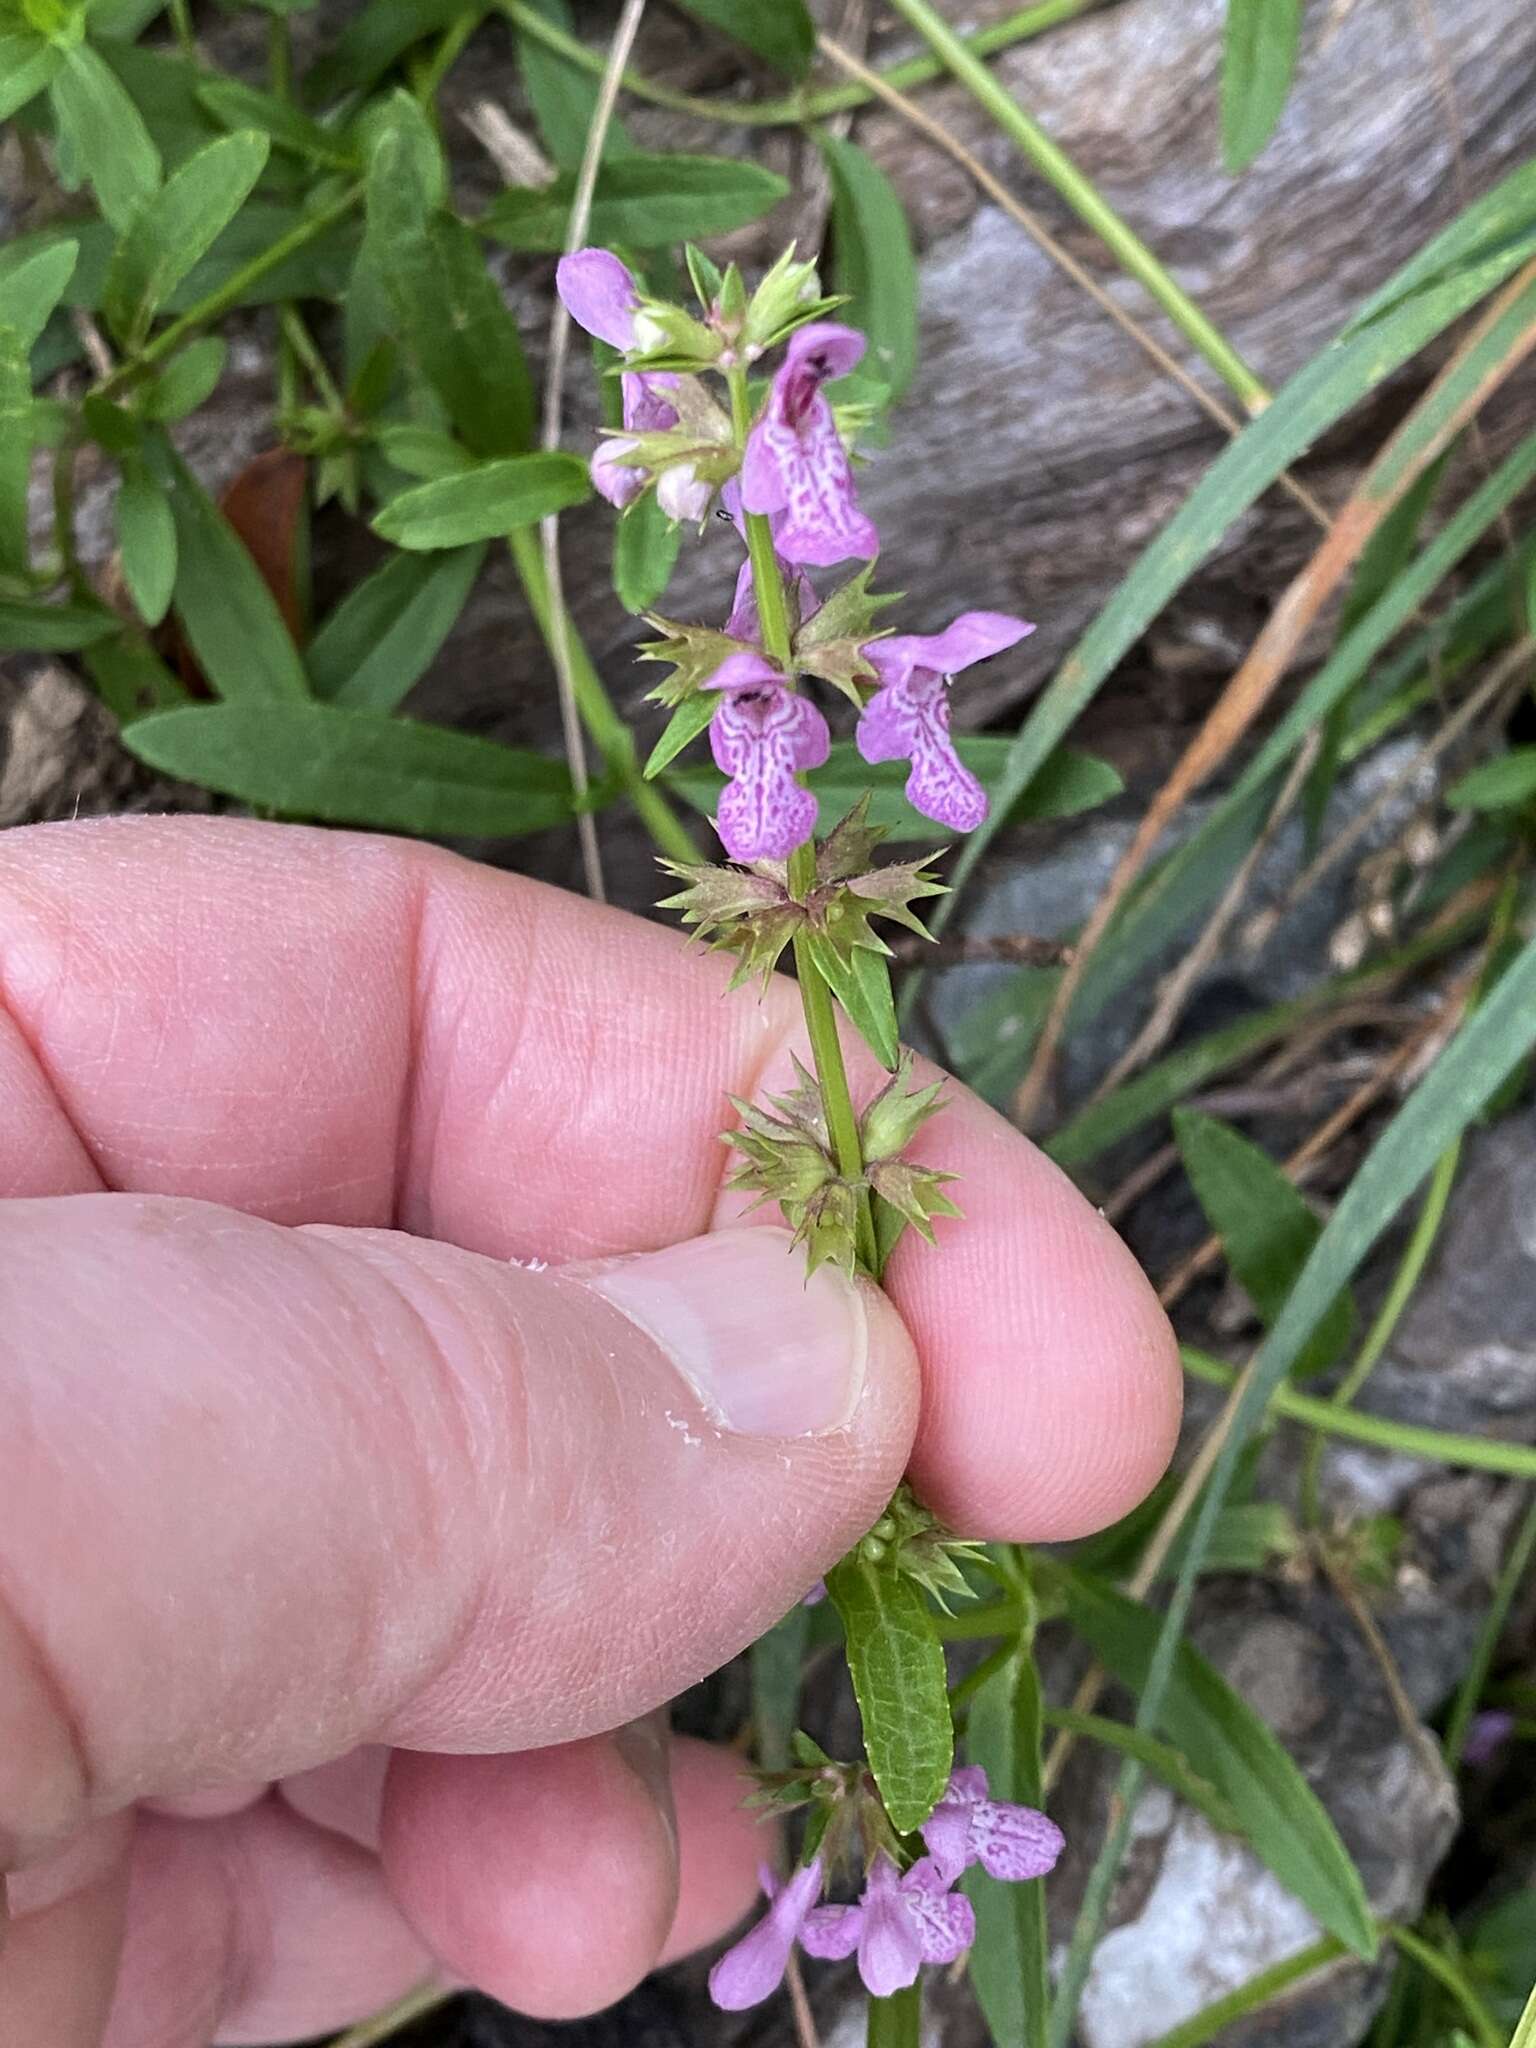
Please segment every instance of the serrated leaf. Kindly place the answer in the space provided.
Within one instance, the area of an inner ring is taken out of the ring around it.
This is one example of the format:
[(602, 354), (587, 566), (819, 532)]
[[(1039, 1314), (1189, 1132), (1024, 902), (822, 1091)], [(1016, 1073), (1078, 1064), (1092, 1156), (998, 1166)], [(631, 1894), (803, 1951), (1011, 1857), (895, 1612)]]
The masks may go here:
[[(1176, 1744), (1230, 1802), (1255, 1853), (1323, 1926), (1367, 1959), (1378, 1946), (1374, 1919), (1358, 1872), (1328, 1814), (1272, 1731), (1196, 1650), (1186, 1643), (1180, 1649), (1158, 1721), (1159, 1731)], [(1064, 1569), (1051, 1575), (1061, 1590), (1072, 1625), (1119, 1680), (1137, 1694), (1146, 1680), (1162, 1617), (1087, 1576)]]
[(175, 422), (203, 405), (219, 384), (227, 357), (227, 345), (221, 337), (205, 336), (194, 340), (179, 351), (145, 390), (140, 403), (144, 416), (153, 422)]
[(850, 301), (839, 317), (869, 336), (871, 365), (888, 384), (890, 402), (898, 401), (909, 384), (917, 362), (918, 274), (907, 219), (898, 196), (882, 170), (858, 145), (824, 132), (817, 139), (830, 173), (832, 253), (829, 288)]
[(671, 578), (682, 538), (681, 526), (667, 518), (653, 491), (646, 492), (616, 524), (613, 552), (613, 587), (626, 611), (638, 615), (651, 610), (660, 602)]
[(893, 1071), (900, 1055), (897, 1021), (888, 966), (884, 954), (859, 947), (846, 956), (820, 933), (809, 932), (803, 941), (842, 1009), (884, 1067)]
[(816, 29), (802, 0), (678, 0), (678, 4), (696, 18), (722, 32), (789, 76), (798, 80), (807, 74), (816, 50)]
[(153, 319), (175, 287), (211, 247), (251, 193), (267, 161), (269, 146), (266, 136), (247, 131), (213, 142), (192, 157), (137, 209), (114, 254), (105, 283), (102, 308), (116, 338), (125, 349), (136, 350), (147, 336)]
[(20, 599), (0, 601), (0, 652), (75, 652), (117, 631), (122, 623), (107, 607), (81, 604), (56, 605)]
[(317, 696), (340, 704), (382, 712), (394, 710), (429, 666), (458, 619), (485, 557), (483, 542), (436, 555), (396, 555), (351, 592), (323, 623), (306, 651), (306, 664)]
[(555, 825), (571, 816), (570, 782), (564, 763), (449, 729), (331, 704), (271, 702), (191, 707), (152, 716), (132, 724), (123, 737), (130, 750), (155, 769), (244, 800), (299, 816), (427, 836), (507, 837)]
[(1479, 810), (1497, 810), (1525, 804), (1536, 796), (1536, 746), (1516, 746), (1474, 768), (1456, 782), (1447, 793), (1446, 800), (1452, 807)]
[[(578, 173), (597, 100), (598, 84), (590, 73), (524, 30), (514, 28), (520, 74), (542, 142), (559, 170)], [(603, 160), (634, 154), (637, 148), (618, 119), (611, 118), (604, 137)], [(569, 34), (573, 27), (570, 11), (563, 0), (527, 0), (532, 9), (553, 25)]]
[[(682, 154), (660, 156), (635, 154), (604, 165), (598, 176), (587, 236), (589, 243), (652, 249), (732, 231), (762, 216), (788, 194), (785, 180), (749, 161)], [(564, 171), (554, 184), (542, 189), (519, 188), (500, 193), (479, 219), (482, 230), (504, 245), (518, 250), (556, 252), (563, 250), (574, 189), (573, 175)]]
[(79, 253), (79, 242), (66, 238), (38, 247), (0, 252), (0, 325), (13, 331), (24, 349), (30, 350), (62, 298), (75, 269)]
[(911, 1833), (926, 1819), (946, 1790), (953, 1761), (953, 1734), (942, 1642), (924, 1593), (910, 1578), (849, 1558), (827, 1573), (827, 1591), (844, 1625), (849, 1667), (860, 1712), (867, 1758), (891, 1820), (899, 1833)]
[(186, 636), (211, 686), (227, 700), (254, 699), (266, 704), (309, 697), (308, 681), (297, 650), (273, 596), (245, 546), (193, 474), (164, 442), (152, 437), (145, 443), (149, 470), (167, 496), (174, 518), (178, 559), (173, 605)]
[(123, 578), (141, 618), (149, 627), (159, 625), (169, 607), (177, 574), (177, 544), (174, 514), (164, 493), (141, 468), (133, 467), (124, 472), (117, 499), (116, 521)]
[(0, 31), (0, 119), (8, 118), (25, 105), (49, 84), (62, 62), (63, 54), (59, 48), (26, 29)]
[[(967, 1874), (962, 1886), (976, 1913), (976, 1938), (969, 1962), (969, 1976), (996, 2048), (1044, 2048), (1049, 1993), (1047, 1928), (1043, 1878), (1004, 1884), (989, 1879), (978, 1867)], [(1038, 1675), (1030, 1649), (1023, 1645), (975, 1692), (964, 1736), (966, 1761), (986, 1769), (990, 1797), (1037, 1808), (1040, 1802), (1042, 1706)]]
[(49, 89), (61, 139), (72, 159), (92, 187), (104, 216), (119, 233), (128, 229), (137, 210), (158, 188), (161, 176), (161, 158), (136, 105), (105, 60), (88, 44), (82, 43), (65, 50)]
[(421, 112), (407, 96), (397, 95), (370, 157), (367, 190), (368, 246), (395, 314), (401, 339), (446, 407), (456, 430), (473, 452), (486, 456), (510, 454), (529, 445), (534, 415), (533, 392), (515, 324), (485, 266), (483, 250), (469, 227), (438, 207), (430, 166), (436, 144)]
[(701, 691), (687, 698), (677, 707), (646, 761), (643, 773), (646, 779), (652, 779), (665, 768), (696, 738), (707, 728), (718, 704), (718, 693)]
[[(904, 798), (904, 786), (910, 771), (905, 762), (866, 764), (852, 742), (836, 742), (829, 751), (828, 763), (805, 778), (824, 806), (824, 817), (844, 815), (865, 792), (871, 794), (870, 822), (886, 829), (897, 841), (941, 841), (952, 836), (948, 828), (919, 814)], [(1107, 802), (1124, 788), (1120, 776), (1106, 761), (1075, 749), (1062, 747), (1046, 762), (1015, 808), (1014, 821), (1072, 816)], [(957, 739), (959, 756), (990, 792), (1004, 776), (1012, 742), (1005, 738), (969, 735)], [(681, 797), (707, 816), (715, 813), (724, 779), (710, 766), (703, 763), (672, 771), (667, 780)]]
[(382, 538), (408, 550), (436, 550), (501, 536), (578, 503), (590, 493), (586, 466), (573, 455), (554, 453), (524, 455), (480, 464), (470, 471), (427, 482), (399, 494), (373, 519), (373, 530)]
[[(1323, 1227), (1300, 1192), (1261, 1148), (1215, 1117), (1183, 1108), (1173, 1114), (1174, 1132), (1185, 1169), (1212, 1230), (1220, 1238), (1234, 1274), (1249, 1295), (1266, 1326), (1273, 1325)], [(1349, 1342), (1353, 1324), (1353, 1305), (1347, 1290), (1330, 1306), (1294, 1367), (1296, 1377), (1306, 1377), (1335, 1363)]]
[(1225, 163), (1231, 172), (1240, 171), (1257, 156), (1273, 133), (1289, 95), (1299, 48), (1302, 0), (1227, 0), (1222, 79), (1222, 128)]

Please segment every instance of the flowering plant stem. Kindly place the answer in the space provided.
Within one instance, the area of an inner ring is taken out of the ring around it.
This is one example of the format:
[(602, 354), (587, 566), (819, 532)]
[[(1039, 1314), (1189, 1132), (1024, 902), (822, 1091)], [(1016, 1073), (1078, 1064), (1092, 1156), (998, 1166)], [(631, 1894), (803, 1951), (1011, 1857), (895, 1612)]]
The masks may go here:
[[(851, 1098), (831, 993), (802, 940), (795, 940), (794, 952), (806, 1025), (832, 1147), (840, 1173), (849, 1181), (861, 1181), (864, 1168), (858, 1120)], [(788, 609), (769, 517), (744, 510), (743, 517), (764, 652), (788, 674), (792, 668), (792, 651)], [(869, 1192), (863, 1187), (858, 1196), (857, 1249), (860, 1267), (877, 1279), (880, 1265)], [(788, 885), (792, 895), (803, 901), (816, 885), (815, 840), (808, 840), (789, 857)], [(734, 434), (743, 450), (752, 419), (746, 370), (735, 367), (728, 376)]]
[(868, 2048), (920, 2048), (922, 2029), (921, 1980), (911, 1986), (886, 1998), (871, 1998), (868, 2005), (867, 2038)]

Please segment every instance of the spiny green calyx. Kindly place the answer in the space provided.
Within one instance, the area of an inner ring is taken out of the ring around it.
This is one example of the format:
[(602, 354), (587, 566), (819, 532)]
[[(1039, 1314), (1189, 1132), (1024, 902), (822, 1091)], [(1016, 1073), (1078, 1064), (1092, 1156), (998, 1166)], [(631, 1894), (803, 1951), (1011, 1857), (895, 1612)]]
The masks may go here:
[(883, 917), (925, 938), (930, 936), (911, 905), (946, 890), (924, 859), (875, 867), (868, 865), (887, 830), (868, 821), (869, 797), (864, 797), (817, 850), (817, 882), (803, 898), (790, 894), (786, 863), (763, 860), (742, 868), (662, 860), (661, 867), (688, 885), (660, 907), (676, 909), (701, 942), (740, 955), (732, 989), (759, 975), (766, 981), (789, 942), (802, 933), (827, 941), (845, 961), (857, 948), (888, 955), (892, 950), (872, 927), (871, 918)]
[(875, 679), (876, 671), (864, 652), (869, 643), (882, 637), (885, 629), (875, 630), (874, 622), (880, 610), (899, 599), (899, 593), (874, 595), (867, 588), (876, 564), (870, 562), (842, 585), (795, 632), (793, 640), (793, 667), (799, 672), (817, 677), (840, 689), (858, 708), (863, 709), (864, 695), (859, 684)]
[(924, 1587), (947, 1612), (949, 1597), (972, 1598), (974, 1592), (961, 1567), (984, 1556), (980, 1545), (954, 1537), (903, 1482), (883, 1515), (861, 1541), (854, 1553), (863, 1563), (911, 1578)]
[(769, 1096), (767, 1108), (730, 1097), (741, 1123), (722, 1140), (744, 1158), (726, 1183), (731, 1189), (754, 1193), (758, 1203), (776, 1202), (797, 1243), (806, 1245), (810, 1270), (829, 1262), (852, 1274), (856, 1266), (859, 1197), (867, 1191), (880, 1195), (931, 1244), (934, 1218), (961, 1214), (943, 1189), (956, 1176), (905, 1161), (900, 1154), (922, 1124), (941, 1107), (942, 1081), (911, 1089), (912, 1057), (904, 1050), (896, 1072), (867, 1108), (859, 1124), (864, 1173), (855, 1179), (842, 1174), (834, 1157), (818, 1084), (796, 1059), (796, 1088), (782, 1096)]

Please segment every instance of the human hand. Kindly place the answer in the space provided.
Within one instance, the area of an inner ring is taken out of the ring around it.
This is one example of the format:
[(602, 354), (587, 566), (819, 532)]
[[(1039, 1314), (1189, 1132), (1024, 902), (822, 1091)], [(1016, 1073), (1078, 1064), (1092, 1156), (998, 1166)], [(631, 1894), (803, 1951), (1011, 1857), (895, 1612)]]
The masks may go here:
[(807, 1287), (780, 1234), (740, 1228), (739, 1199), (721, 1192), (723, 1097), (782, 1084), (798, 1034), (793, 988), (721, 1002), (726, 971), (662, 930), (417, 845), (229, 821), (119, 820), (11, 832), (0, 843), (0, 1865), (10, 1870), (12, 1924), (0, 1963), (0, 2039), (66, 2048), (176, 2048), (299, 2037), (344, 2024), (440, 1968), (532, 2013), (569, 2016), (610, 2003), (658, 1961), (716, 1939), (751, 1906), (760, 1847), (730, 1755), (664, 1735), (652, 1713), (775, 1621), (874, 1519), (908, 1465), (922, 1497), (964, 1535), (1029, 1540), (1078, 1536), (1125, 1513), (1163, 1469), (1179, 1413), (1177, 1360), (1153, 1295), (1112, 1232), (1041, 1154), (959, 1087), (912, 1151), (959, 1174), (965, 1225), (896, 1253), (887, 1298), (823, 1269)]

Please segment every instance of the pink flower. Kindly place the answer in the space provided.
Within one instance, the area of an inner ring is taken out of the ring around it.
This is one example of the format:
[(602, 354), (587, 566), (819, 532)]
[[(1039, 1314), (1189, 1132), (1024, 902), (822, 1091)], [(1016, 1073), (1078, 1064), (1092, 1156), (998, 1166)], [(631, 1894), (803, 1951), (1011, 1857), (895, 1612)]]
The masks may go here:
[(799, 1938), (806, 1953), (825, 1960), (841, 1959), (857, 1950), (860, 1976), (872, 1996), (885, 1997), (915, 1982), (921, 1964), (953, 1962), (975, 1939), (973, 1907), (964, 1896), (950, 1891), (931, 1857), (924, 1857), (902, 1876), (888, 1855), (881, 1852), (870, 1868), (862, 1897), (856, 1905), (820, 1907), (806, 1914)]
[(771, 1905), (766, 1916), (719, 1959), (709, 1974), (709, 1990), (715, 2005), (726, 2010), (744, 2010), (766, 1999), (780, 1984), (794, 1941), (822, 1889), (822, 1867), (819, 1857), (796, 1871), (781, 1888), (772, 1870), (762, 1868), (759, 1879)]
[(1492, 1763), (1507, 1743), (1516, 1728), (1515, 1716), (1506, 1709), (1484, 1709), (1472, 1717), (1462, 1748), (1462, 1759), (1468, 1766), (1479, 1767)]
[(730, 778), (718, 804), (717, 829), (727, 851), (734, 860), (785, 859), (813, 834), (818, 811), (817, 799), (796, 781), (796, 773), (822, 765), (828, 757), (830, 737), (825, 717), (809, 700), (790, 691), (781, 672), (760, 654), (746, 649), (728, 656), (703, 687), (719, 691), (721, 700), (710, 723), (710, 742), (716, 765)]
[[(621, 261), (605, 249), (587, 248), (563, 257), (557, 266), (556, 288), (571, 317), (587, 331), (625, 354), (637, 345), (633, 321), (639, 298), (632, 275)], [(620, 460), (634, 449), (633, 435), (668, 430), (677, 424), (678, 414), (665, 395), (678, 387), (676, 374), (663, 372), (623, 373), (621, 378), (624, 436), (604, 439), (589, 466), (594, 489), (621, 510), (638, 498), (649, 479), (646, 470)], [(702, 512), (673, 513), (668, 506), (669, 516), (702, 516)], [(682, 501), (682, 486), (674, 487), (674, 497)]]
[(937, 1871), (946, 1882), (953, 1882), (968, 1868), (978, 1862), (991, 1878), (1007, 1881), (1021, 1881), (1043, 1877), (1053, 1868), (1065, 1844), (1061, 1831), (1046, 1815), (1024, 1805), (990, 1800), (986, 1771), (977, 1765), (957, 1768), (952, 1774), (947, 1794), (919, 1829)]
[(815, 323), (798, 330), (788, 342), (785, 361), (774, 377), (765, 410), (748, 439), (741, 477), (741, 502), (749, 512), (764, 514), (785, 513), (783, 523), (775, 522), (775, 544), (786, 560), (797, 564), (830, 565), (851, 557), (871, 558), (878, 552), (878, 532), (858, 506), (850, 463), (821, 384), (850, 372), (865, 352), (864, 337), (836, 323)]
[(905, 793), (915, 809), (961, 833), (975, 829), (986, 816), (989, 803), (981, 785), (960, 760), (951, 736), (947, 685), (955, 673), (1013, 645), (1034, 629), (1030, 624), (1008, 615), (981, 611), (963, 613), (943, 634), (894, 636), (869, 643), (863, 652), (879, 677), (881, 685), (864, 710), (855, 733), (862, 758), (873, 764), (900, 758), (912, 762)]

